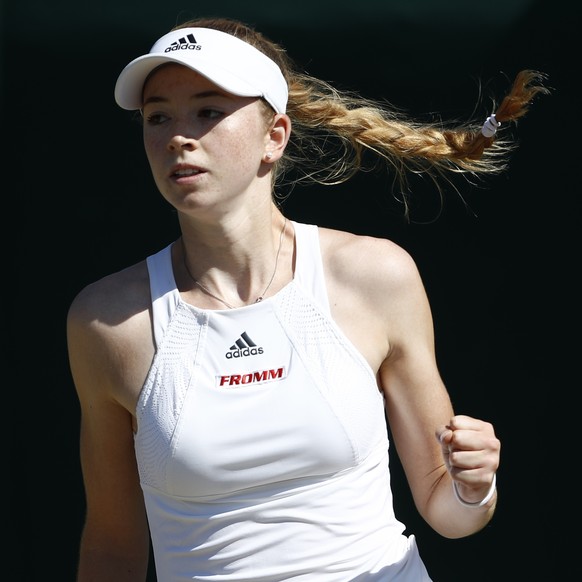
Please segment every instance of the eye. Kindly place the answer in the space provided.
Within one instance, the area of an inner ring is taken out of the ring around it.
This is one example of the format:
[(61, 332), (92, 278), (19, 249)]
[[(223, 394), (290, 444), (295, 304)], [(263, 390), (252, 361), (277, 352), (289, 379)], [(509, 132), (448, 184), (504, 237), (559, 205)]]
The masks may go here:
[(165, 115), (161, 113), (152, 113), (145, 116), (145, 120), (148, 125), (158, 125), (162, 123), (168, 119), (168, 116)]
[(220, 118), (225, 114), (221, 111), (216, 109), (210, 108), (204, 108), (200, 110), (198, 115), (202, 118), (211, 120), (215, 120)]

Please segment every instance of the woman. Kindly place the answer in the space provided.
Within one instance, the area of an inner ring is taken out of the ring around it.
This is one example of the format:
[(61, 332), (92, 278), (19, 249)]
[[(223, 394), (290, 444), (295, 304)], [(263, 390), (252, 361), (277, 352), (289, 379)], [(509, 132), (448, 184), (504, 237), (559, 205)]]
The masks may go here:
[(390, 482), (386, 417), (418, 511), (431, 527), (448, 539), (477, 533), (493, 518), (497, 495), (495, 478), (501, 445), (490, 422), (455, 413), (437, 368), (430, 308), (412, 257), (392, 242), (299, 223), (285, 218), (275, 201), (279, 181), (342, 182), (363, 166), (364, 152), (371, 152), (405, 178), (406, 170), (430, 172), (436, 177), (448, 170), (476, 175), (499, 172), (512, 145), (493, 137), (500, 122), (520, 118), (535, 95), (545, 91), (539, 74), (525, 71), (518, 76), (511, 93), (484, 125), (447, 129), (415, 123), (358, 96), (339, 93), (327, 84), (297, 71), (282, 49), (240, 22), (222, 19), (189, 21), (159, 39), (148, 54), (132, 61), (119, 76), (114, 94), (121, 108), (141, 111), (145, 149), (158, 190), (177, 211), (181, 237), (145, 260), (87, 286), (75, 299), (68, 315), (68, 340), (71, 368), (81, 406), (81, 453), (87, 508), (80, 549), (78, 582), (145, 580), (151, 534), (158, 580), (269, 581), (430, 581), (413, 539), (394, 515)]

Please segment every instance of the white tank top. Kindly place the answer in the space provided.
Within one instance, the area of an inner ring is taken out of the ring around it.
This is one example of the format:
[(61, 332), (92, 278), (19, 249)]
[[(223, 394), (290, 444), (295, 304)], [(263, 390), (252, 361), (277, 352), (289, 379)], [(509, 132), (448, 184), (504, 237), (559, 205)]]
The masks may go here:
[(156, 353), (137, 405), (138, 430), (134, 441), (151, 532), (158, 582), (194, 580), (220, 582), (307, 582), (425, 582), (430, 580), (419, 556), (414, 537), (404, 535), (404, 527), (394, 516), (388, 464), (388, 442), (383, 400), (371, 368), (330, 317), (322, 265), (317, 226), (294, 223), (297, 253), (294, 280), (274, 296), (249, 306), (226, 310), (203, 310), (182, 301), (171, 270), (171, 245), (147, 259), (151, 288)]

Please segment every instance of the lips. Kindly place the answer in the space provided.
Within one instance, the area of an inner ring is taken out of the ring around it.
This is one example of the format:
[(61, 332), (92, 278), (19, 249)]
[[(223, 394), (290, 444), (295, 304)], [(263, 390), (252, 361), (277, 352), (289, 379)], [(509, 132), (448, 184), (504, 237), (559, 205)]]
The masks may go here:
[(202, 172), (200, 170), (192, 168), (181, 168), (176, 170), (172, 173), (172, 176), (177, 177), (184, 177), (196, 175)]

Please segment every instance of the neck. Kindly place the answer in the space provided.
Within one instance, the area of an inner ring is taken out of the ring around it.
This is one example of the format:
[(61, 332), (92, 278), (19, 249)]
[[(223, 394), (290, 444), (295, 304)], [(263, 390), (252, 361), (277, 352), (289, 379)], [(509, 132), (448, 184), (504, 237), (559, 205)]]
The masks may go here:
[[(229, 269), (224, 266), (227, 253), (216, 253), (216, 246), (207, 252), (203, 245), (193, 243), (188, 245), (184, 236), (180, 238), (182, 263), (192, 289), (192, 285), (207, 298), (218, 302), (230, 309), (262, 301), (266, 297), (272, 294), (273, 284), (276, 280), (280, 268), (282, 252), (285, 245), (287, 225), (287, 219), (279, 214), (281, 221), (277, 220), (275, 235), (269, 251), (263, 247), (262, 255), (264, 255), (263, 266), (259, 267), (261, 251), (259, 247), (247, 255), (246, 267), (239, 265)], [(189, 252), (188, 248), (197, 250)], [(253, 268), (253, 261), (257, 266)], [(252, 235), (251, 239), (258, 238)], [(263, 275), (257, 274), (263, 271)]]

